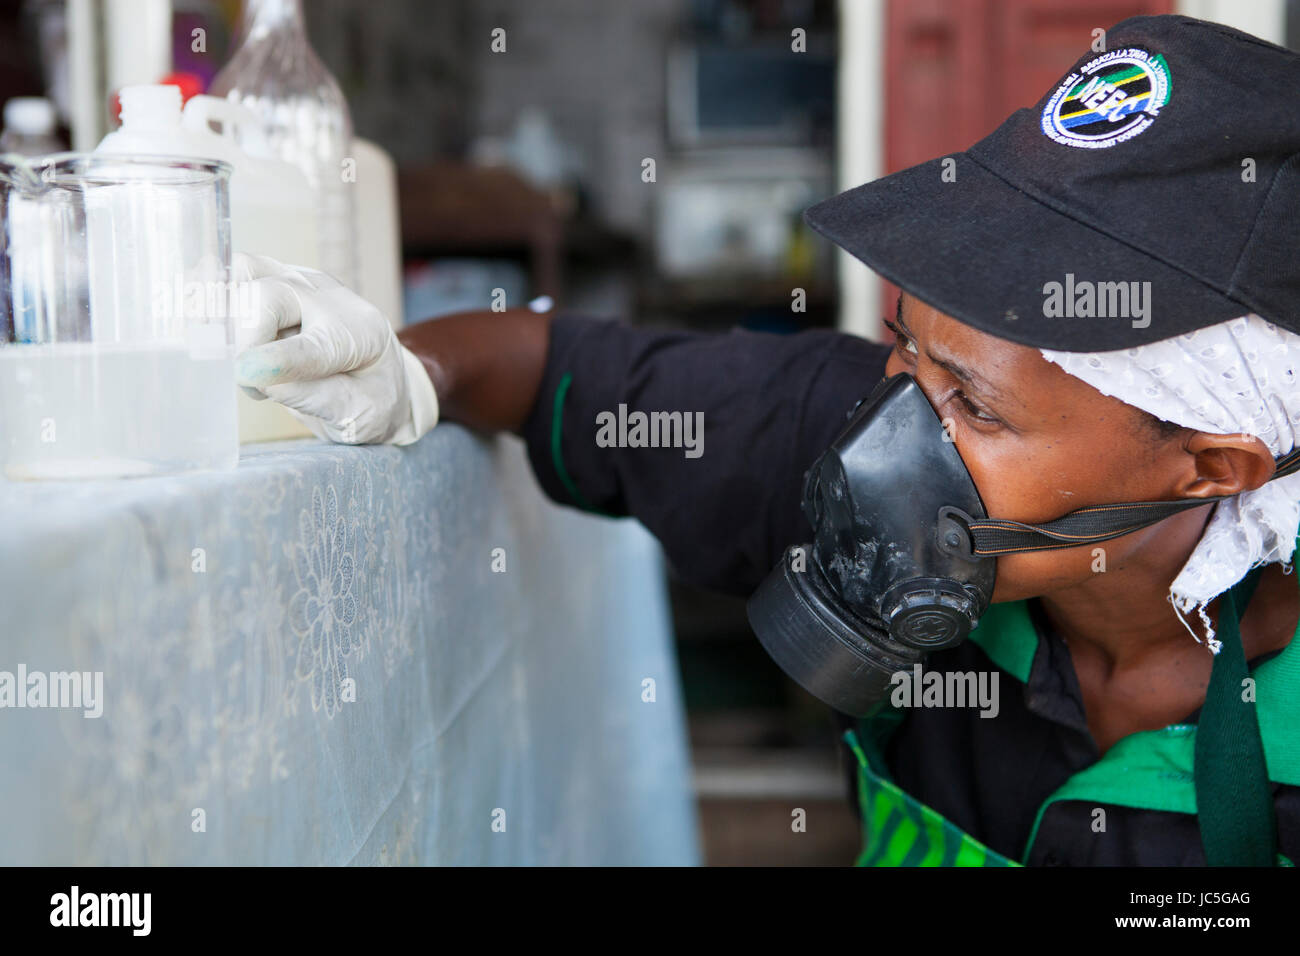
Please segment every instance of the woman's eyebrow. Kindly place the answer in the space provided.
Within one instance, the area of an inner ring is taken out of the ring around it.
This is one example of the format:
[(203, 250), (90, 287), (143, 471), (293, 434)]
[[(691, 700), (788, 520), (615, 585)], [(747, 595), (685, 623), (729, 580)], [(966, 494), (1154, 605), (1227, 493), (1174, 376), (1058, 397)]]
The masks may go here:
[[(1018, 404), (1005, 393), (982, 376), (951, 358), (939, 356), (927, 346), (925, 350), (930, 360), (976, 391), (982, 393), (1001, 403)], [(897, 324), (904, 334), (915, 343), (919, 341), (902, 318), (901, 295), (897, 312)]]

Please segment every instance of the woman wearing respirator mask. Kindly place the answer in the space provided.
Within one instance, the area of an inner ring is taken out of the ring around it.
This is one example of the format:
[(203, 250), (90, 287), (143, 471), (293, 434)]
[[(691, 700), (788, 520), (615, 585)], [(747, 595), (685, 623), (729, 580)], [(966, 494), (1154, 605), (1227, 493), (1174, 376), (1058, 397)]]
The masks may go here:
[[(842, 721), (864, 827), (863, 865), (1276, 864), (1300, 855), (1300, 596), (1290, 565), (1300, 522), (1300, 235), (1300, 56), (1234, 30), (1184, 17), (1141, 17), (1110, 29), (1105, 53), (1088, 52), (1061, 81), (971, 149), (865, 184), (809, 209), (810, 225), (902, 287), (893, 348), (822, 330), (788, 337), (667, 333), (527, 310), (448, 317), (393, 333), (366, 302), (264, 264), (243, 265), (272, 303), (240, 360), (241, 383), (291, 407), (324, 438), (412, 442), (442, 418), (523, 435), (539, 484), (555, 500), (605, 514), (634, 515), (659, 537), (678, 574), (695, 584), (753, 596), (749, 613), (759, 639), (790, 676), (830, 705)], [(707, 453), (693, 459), (672, 448), (597, 443), (597, 418), (619, 407), (703, 414)], [(895, 695), (918, 672), (937, 674), (944, 689), (981, 674), (999, 692), (995, 708)]]

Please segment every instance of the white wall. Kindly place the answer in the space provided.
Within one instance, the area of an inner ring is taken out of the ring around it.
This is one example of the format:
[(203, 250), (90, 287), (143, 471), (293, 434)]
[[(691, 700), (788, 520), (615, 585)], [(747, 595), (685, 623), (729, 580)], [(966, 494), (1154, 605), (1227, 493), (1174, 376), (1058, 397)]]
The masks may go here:
[[(837, 102), (837, 147), (838, 189), (844, 190), (879, 177), (883, 172), (885, 0), (839, 0), (840, 27)], [(880, 282), (876, 274), (858, 260), (842, 250), (837, 252), (840, 305), (838, 325), (841, 330), (861, 335), (873, 335), (876, 331)]]
[(1179, 0), (1175, 7), (1176, 13), (1222, 23), (1280, 45), (1285, 45), (1285, 0)]

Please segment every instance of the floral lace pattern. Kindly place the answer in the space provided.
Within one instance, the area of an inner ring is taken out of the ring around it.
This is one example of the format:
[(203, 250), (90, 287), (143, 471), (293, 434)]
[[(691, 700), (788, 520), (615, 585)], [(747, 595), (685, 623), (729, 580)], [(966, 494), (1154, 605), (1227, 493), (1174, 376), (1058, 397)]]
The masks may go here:
[(298, 588), (290, 602), (289, 611), (290, 623), (299, 640), (296, 675), (299, 679), (311, 681), (312, 709), (323, 709), (331, 718), (338, 709), (340, 690), (348, 678), (348, 656), (360, 646), (353, 626), (357, 618), (357, 601), (353, 593), (354, 562), (351, 530), (339, 512), (336, 489), (331, 485), (326, 488), (323, 502), (320, 488), (312, 489), (312, 507), (300, 513), (300, 539), (293, 547), (293, 565)]
[[(0, 667), (103, 672), (104, 716), (87, 720), (78, 709), (0, 711), (0, 864), (693, 863), (698, 858), (684, 725), (658, 548), (643, 528), (558, 508), (541, 497), (517, 438), (485, 441), (444, 425), (410, 447), (329, 445), (311, 440), (247, 447), (236, 472), (113, 482), (0, 484)], [(643, 703), (641, 680), (657, 681), (657, 703)], [(496, 809), (504, 813), (505, 832), (491, 828)], [(492, 570), (499, 547), (504, 574)]]

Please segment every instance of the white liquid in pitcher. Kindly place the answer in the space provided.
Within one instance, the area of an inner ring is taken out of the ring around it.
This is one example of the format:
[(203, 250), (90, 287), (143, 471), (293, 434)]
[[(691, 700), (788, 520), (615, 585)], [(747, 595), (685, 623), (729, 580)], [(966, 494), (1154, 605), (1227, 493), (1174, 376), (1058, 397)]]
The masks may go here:
[(0, 345), (0, 456), (7, 479), (82, 478), (133, 476), (236, 467), (238, 455), (233, 355), (221, 353), (215, 358), (193, 357), (185, 345), (97, 345), (68, 343), (52, 345)]

